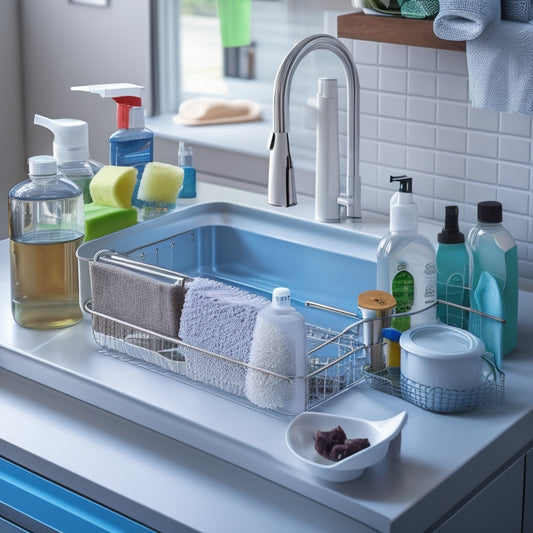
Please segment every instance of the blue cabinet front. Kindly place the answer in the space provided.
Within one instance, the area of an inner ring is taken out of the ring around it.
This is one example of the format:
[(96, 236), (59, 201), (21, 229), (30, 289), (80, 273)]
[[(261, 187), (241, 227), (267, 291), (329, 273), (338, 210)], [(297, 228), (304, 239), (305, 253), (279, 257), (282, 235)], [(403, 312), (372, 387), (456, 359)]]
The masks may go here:
[(45, 531), (86, 533), (116, 533), (120, 532), (135, 533), (154, 533), (152, 530), (101, 505), (89, 500), (0, 457), (0, 527), (11, 527), (6, 531)]

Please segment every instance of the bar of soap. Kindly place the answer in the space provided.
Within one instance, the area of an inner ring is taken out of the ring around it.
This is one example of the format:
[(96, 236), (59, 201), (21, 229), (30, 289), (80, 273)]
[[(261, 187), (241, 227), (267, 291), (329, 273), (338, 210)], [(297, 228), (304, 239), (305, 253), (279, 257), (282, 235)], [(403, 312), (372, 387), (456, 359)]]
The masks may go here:
[(90, 182), (90, 191), (93, 203), (101, 206), (125, 208), (132, 208), (132, 196), (137, 177), (137, 170), (133, 167), (118, 166), (108, 165), (99, 170)]
[(85, 242), (95, 239), (131, 226), (137, 223), (137, 211), (134, 207), (126, 208), (103, 206), (93, 203), (84, 205), (85, 225)]
[(149, 202), (167, 204), (173, 206), (175, 205), (177, 196), (182, 185), (184, 176), (184, 172), (182, 168), (174, 165), (158, 162), (146, 163), (142, 176), (137, 194), (137, 198), (144, 202)]

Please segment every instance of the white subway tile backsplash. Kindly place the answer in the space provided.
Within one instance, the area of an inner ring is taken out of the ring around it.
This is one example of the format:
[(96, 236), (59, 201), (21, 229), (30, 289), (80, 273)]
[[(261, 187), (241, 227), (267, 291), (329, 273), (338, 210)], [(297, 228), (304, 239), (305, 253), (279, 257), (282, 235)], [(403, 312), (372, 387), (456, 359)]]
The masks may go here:
[(529, 137), (531, 133), (531, 117), (526, 115), (504, 113), (500, 113), (500, 133), (517, 135), (525, 137)]
[(436, 157), (436, 171), (437, 175), (448, 176), (458, 178), (464, 178), (465, 176), (466, 156), (451, 153), (441, 152), (437, 152)]
[(407, 117), (409, 120), (432, 123), (436, 123), (436, 111), (437, 107), (435, 101), (431, 99), (421, 98), (411, 98), (407, 97)]
[(466, 170), (466, 176), (468, 180), (483, 182), (489, 184), (496, 184), (498, 180), (498, 162), (495, 160), (480, 158), (470, 157), (467, 159)]
[(408, 91), (410, 95), (430, 97), (435, 97), (437, 84), (437, 77), (436, 73), (431, 73), (420, 71), (409, 71), (408, 76)]
[(363, 41), (358, 41), (354, 41), (354, 58), (357, 66), (364, 64), (373, 65), (379, 65), (379, 42)]
[(380, 141), (388, 141), (396, 143), (404, 143), (406, 138), (406, 128), (407, 126), (405, 121), (396, 120), (390, 119), (379, 119), (379, 133), (378, 133)]
[(502, 187), (499, 187), (497, 191), (497, 200), (501, 202), (504, 210), (512, 206), (512, 212), (520, 214), (527, 215), (529, 211), (529, 197), (519, 190)]
[(437, 67), (437, 71), (444, 73), (467, 75), (467, 70), (466, 55), (464, 52), (460, 52), (445, 50), (438, 50), (437, 59), (438, 60)]
[[(496, 187), (486, 184), (475, 182), (465, 181), (465, 202), (472, 205), (477, 209), (477, 203), (488, 200), (496, 200)], [(476, 216), (474, 211), (474, 217), (470, 219), (470, 220), (475, 222)]]
[(464, 101), (468, 98), (468, 83), (467, 78), (460, 76), (455, 76), (443, 74), (440, 74), (437, 79), (437, 95), (439, 98), (446, 99)]
[[(499, 172), (498, 179), (499, 184), (510, 187), (526, 190), (530, 190), (530, 166), (518, 165), (512, 163), (500, 162), (498, 164)], [(531, 213), (533, 214), (533, 209), (531, 209)]]
[(435, 194), (439, 199), (443, 199), (450, 203), (455, 204), (464, 202), (465, 196), (464, 187), (464, 181), (455, 179), (442, 177), (436, 180), (435, 185)]
[(437, 50), (432, 48), (416, 47), (408, 47), (408, 68), (416, 70), (424, 70), (435, 71), (437, 63)]
[(407, 129), (407, 143), (411, 145), (428, 148), (435, 148), (436, 142), (436, 130), (435, 126), (417, 123), (409, 123)]
[(376, 115), (378, 115), (379, 109), (379, 94), (375, 91), (362, 90), (360, 97), (360, 107), (361, 113), (366, 113)]
[(467, 122), (468, 107), (466, 103), (455, 103), (437, 100), (437, 123), (443, 125), (460, 127), (461, 128), (466, 128)]
[(379, 57), (380, 61), (380, 65), (400, 67), (407, 67), (407, 46), (397, 45), (385, 43), (380, 43), (379, 48), (380, 55)]
[(407, 111), (406, 112), (407, 104), (407, 99), (405, 95), (392, 94), (388, 93), (381, 93), (379, 96), (379, 115), (381, 116), (399, 118), (405, 119)]
[(361, 137), (360, 142), (360, 157), (361, 161), (369, 163), (378, 163), (379, 155), (379, 143), (374, 140), (369, 140)]
[(497, 111), (477, 109), (475, 108), (469, 107), (468, 112), (468, 127), (474, 129), (490, 132), (498, 132), (499, 126), (499, 114)]
[(403, 69), (398, 69), (386, 67), (380, 68), (379, 83), (379, 90), (397, 93), (406, 93), (407, 85), (407, 72)]
[(361, 137), (365, 138), (374, 139), (378, 139), (378, 128), (379, 120), (377, 116), (365, 115), (361, 115), (360, 120), (360, 131)]
[(434, 150), (421, 149), (407, 146), (407, 168), (420, 172), (435, 173), (435, 154)]
[(500, 144), (499, 157), (500, 159), (523, 163), (530, 163), (530, 153), (531, 141), (522, 138), (502, 136), (500, 138)]
[(381, 165), (385, 165), (402, 169), (406, 168), (406, 146), (383, 142), (378, 144), (378, 152), (379, 162)]
[(379, 70), (376, 66), (364, 65), (358, 65), (358, 72), (360, 85), (362, 89), (377, 90), (379, 85)]
[(436, 145), (439, 150), (461, 153), (466, 153), (466, 131), (456, 128), (441, 127), (436, 129)]
[(496, 158), (498, 157), (498, 137), (494, 135), (470, 131), (467, 133), (467, 152), (472, 155)]

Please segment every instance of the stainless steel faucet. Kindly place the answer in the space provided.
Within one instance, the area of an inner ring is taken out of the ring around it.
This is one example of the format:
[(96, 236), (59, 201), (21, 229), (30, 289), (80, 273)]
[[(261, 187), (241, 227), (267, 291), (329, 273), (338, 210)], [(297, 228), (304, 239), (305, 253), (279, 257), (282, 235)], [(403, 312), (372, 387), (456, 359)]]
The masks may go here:
[[(318, 49), (328, 50), (334, 53), (341, 61), (347, 81), (347, 162), (346, 191), (333, 200), (338, 204), (339, 220), (341, 207), (346, 207), (346, 218), (361, 218), (361, 182), (359, 174), (359, 98), (360, 88), (357, 70), (352, 56), (346, 47), (335, 37), (325, 34), (316, 34), (308, 37), (295, 44), (284, 58), (278, 70), (274, 84), (273, 105), (273, 130), (270, 136), (269, 145), (270, 153), (267, 202), (272, 205), (288, 207), (297, 204), (293, 167), (290, 152), (287, 128), (287, 115), (289, 106), (290, 88), (293, 75), (301, 60), (311, 52)], [(340, 181), (340, 177), (330, 176), (326, 179), (336, 179)]]

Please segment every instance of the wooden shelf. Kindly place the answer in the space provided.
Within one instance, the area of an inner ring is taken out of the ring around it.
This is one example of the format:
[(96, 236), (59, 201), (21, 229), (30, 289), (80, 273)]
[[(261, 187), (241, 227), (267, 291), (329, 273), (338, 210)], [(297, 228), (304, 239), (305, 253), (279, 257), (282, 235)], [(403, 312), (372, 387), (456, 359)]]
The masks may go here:
[(338, 37), (343, 38), (390, 43), (459, 51), (466, 51), (466, 45), (464, 41), (451, 41), (438, 38), (433, 32), (433, 19), (411, 19), (400, 17), (369, 15), (359, 12), (338, 16), (337, 24)]

